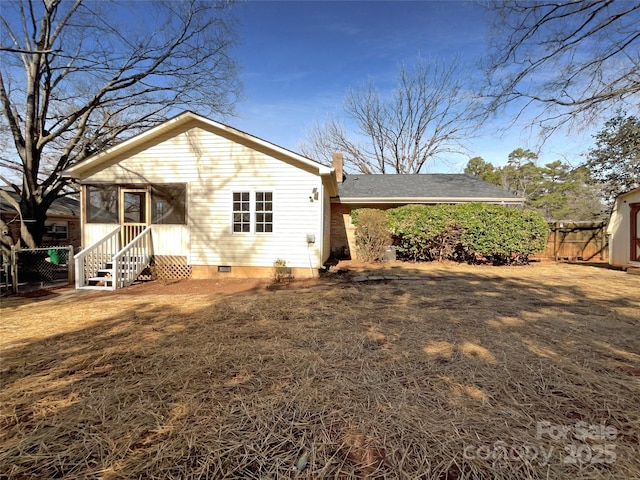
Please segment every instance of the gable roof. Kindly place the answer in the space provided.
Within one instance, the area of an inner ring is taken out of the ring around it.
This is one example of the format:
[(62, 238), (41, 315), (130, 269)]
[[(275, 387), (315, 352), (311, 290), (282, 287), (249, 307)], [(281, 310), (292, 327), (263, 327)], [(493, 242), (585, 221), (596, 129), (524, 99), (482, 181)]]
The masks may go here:
[[(79, 218), (80, 212), (80, 203), (76, 198), (69, 196), (57, 197), (47, 211), (47, 217)], [(3, 214), (8, 212), (18, 214), (13, 207), (7, 200), (0, 196), (0, 210)], [(21, 197), (11, 188), (7, 186), (0, 186), (0, 188), (6, 192), (15, 200), (19, 202)]]
[(195, 126), (199, 126), (225, 137), (248, 144), (258, 149), (283, 157), (289, 160), (318, 170), (319, 175), (328, 176), (333, 174), (334, 169), (296, 153), (224, 124), (214, 121), (190, 111), (186, 111), (152, 128), (130, 138), (116, 145), (106, 149), (63, 171), (61, 176), (76, 178), (82, 178), (106, 168), (114, 158), (121, 156), (147, 142), (176, 130), (182, 129), (191, 122)]
[(524, 204), (524, 198), (516, 197), (504, 189), (471, 175), (462, 174), (348, 174), (339, 186), (340, 203), (455, 203), (476, 201), (515, 204)]

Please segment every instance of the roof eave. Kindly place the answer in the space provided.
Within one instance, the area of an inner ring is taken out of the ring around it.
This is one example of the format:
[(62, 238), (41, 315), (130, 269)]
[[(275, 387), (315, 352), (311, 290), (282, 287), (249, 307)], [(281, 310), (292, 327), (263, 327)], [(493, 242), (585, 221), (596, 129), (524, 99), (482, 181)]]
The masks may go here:
[(106, 161), (112, 156), (147, 140), (150, 140), (179, 125), (187, 122), (195, 118), (200, 117), (192, 112), (186, 111), (156, 126), (129, 138), (117, 144), (89, 157), (83, 161), (66, 169), (61, 172), (61, 177), (72, 178), (82, 178), (84, 173), (92, 171), (92, 167), (98, 167), (102, 162)]
[(317, 169), (320, 175), (329, 175), (334, 169), (314, 161), (294, 152), (234, 128), (214, 121), (190, 111), (186, 111), (150, 129), (145, 131), (88, 158), (83, 161), (64, 170), (61, 174), (64, 177), (77, 179), (99, 170), (99, 166), (114, 156), (125, 152), (132, 147), (159, 136), (183, 124), (193, 121), (197, 121), (223, 132), (230, 136), (234, 136), (272, 152), (288, 158), (309, 167)]
[(338, 187), (335, 175), (335, 168), (323, 166), (324, 168), (320, 170), (320, 175), (322, 179), (322, 182), (326, 189), (329, 197), (336, 197), (339, 193)]

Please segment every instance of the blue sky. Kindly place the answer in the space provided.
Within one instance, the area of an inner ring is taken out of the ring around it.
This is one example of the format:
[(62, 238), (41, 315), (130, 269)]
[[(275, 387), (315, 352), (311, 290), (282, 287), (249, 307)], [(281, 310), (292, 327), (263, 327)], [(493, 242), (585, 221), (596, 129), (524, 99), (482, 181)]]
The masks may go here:
[[(419, 56), (426, 58), (456, 59), (475, 72), (486, 50), (488, 22), (483, 9), (477, 2), (395, 1), (247, 1), (235, 5), (241, 43), (234, 53), (242, 66), (241, 76), (245, 89), (244, 97), (237, 108), (237, 117), (227, 120), (232, 126), (289, 149), (296, 150), (312, 125), (341, 112), (344, 95), (348, 88), (370, 79), (381, 89), (391, 88), (399, 63), (413, 64)], [(485, 126), (479, 137), (469, 140), (470, 156), (480, 156), (496, 165), (505, 164), (509, 152), (518, 147), (538, 149), (538, 139), (520, 125), (513, 127), (501, 138), (496, 131), (506, 123), (504, 117)], [(578, 134), (556, 136), (546, 143), (540, 153), (541, 164), (562, 158), (575, 165), (582, 160), (580, 156), (592, 142), (591, 131), (583, 131)], [(469, 156), (452, 156), (429, 167), (428, 172), (461, 172)]]

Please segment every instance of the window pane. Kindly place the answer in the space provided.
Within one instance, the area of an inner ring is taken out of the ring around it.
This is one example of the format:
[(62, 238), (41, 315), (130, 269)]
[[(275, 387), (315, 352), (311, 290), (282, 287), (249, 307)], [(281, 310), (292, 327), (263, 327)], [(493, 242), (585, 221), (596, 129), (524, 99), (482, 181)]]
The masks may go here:
[(165, 185), (152, 185), (151, 209), (152, 224), (186, 224), (186, 185), (182, 184), (167, 184)]
[(250, 232), (250, 211), (249, 192), (233, 192), (232, 199), (233, 197), (232, 208), (232, 232), (237, 233), (246, 233)]
[(256, 192), (256, 203), (255, 207), (256, 229), (256, 233), (269, 233), (273, 232), (273, 213), (272, 192)]
[(118, 223), (118, 188), (114, 186), (87, 186), (86, 205), (86, 209), (87, 223)]
[(45, 225), (45, 232), (43, 236), (43, 241), (66, 240), (68, 239), (68, 226), (67, 222), (53, 223)]

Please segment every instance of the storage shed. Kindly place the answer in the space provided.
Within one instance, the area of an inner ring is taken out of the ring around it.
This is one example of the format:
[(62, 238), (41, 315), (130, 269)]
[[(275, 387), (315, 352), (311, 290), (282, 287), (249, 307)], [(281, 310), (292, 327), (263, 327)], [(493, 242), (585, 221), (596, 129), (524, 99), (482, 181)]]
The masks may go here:
[(640, 188), (636, 188), (617, 197), (614, 206), (607, 228), (607, 233), (609, 236), (609, 261), (612, 266), (627, 269), (635, 269), (640, 268)]

